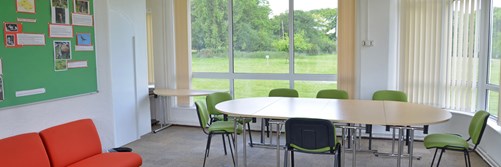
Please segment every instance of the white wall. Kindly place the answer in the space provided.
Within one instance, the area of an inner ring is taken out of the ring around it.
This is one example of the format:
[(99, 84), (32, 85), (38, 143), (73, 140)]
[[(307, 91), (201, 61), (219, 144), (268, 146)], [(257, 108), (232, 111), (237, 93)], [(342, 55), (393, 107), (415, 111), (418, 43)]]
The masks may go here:
[(146, 20), (146, 0), (109, 0), (108, 30), (110, 39), (112, 39), (109, 44), (110, 48), (112, 81), (111, 79), (112, 88), (114, 117), (116, 139), (117, 145), (123, 145), (138, 139), (143, 135), (151, 131), (148, 90), (147, 73)]
[(361, 42), (359, 44), (357, 67), (359, 69), (358, 84), (358, 98), (363, 99), (371, 99), (373, 92), (385, 89), (396, 89), (396, 74), (394, 70), (396, 69), (396, 51), (394, 50), (396, 42), (396, 27), (395, 22), (396, 8), (395, 1), (389, 0), (359, 0), (358, 7), (365, 10), (359, 10), (358, 14), (359, 22), (358, 20), (359, 29), (357, 42), (358, 41), (373, 41), (373, 46), (362, 46)]
[[(147, 80), (142, 76), (135, 78), (136, 86), (141, 88), (135, 90), (137, 97), (137, 101), (134, 107), (137, 114), (129, 115), (127, 120), (132, 120), (137, 123), (132, 124), (134, 131), (130, 131), (123, 126), (125, 120), (116, 120), (121, 117), (121, 113), (113, 108), (112, 78), (114, 77), (112, 71), (112, 56), (116, 57), (121, 56), (111, 54), (110, 45), (118, 41), (110, 37), (108, 17), (110, 12), (109, 8), (110, 4), (117, 5), (108, 1), (94, 0), (95, 18), (96, 42), (95, 46), (96, 50), (98, 84), (99, 93), (55, 100), (3, 109), (0, 110), (0, 138), (3, 138), (27, 132), (38, 132), (46, 128), (78, 119), (89, 118), (93, 119), (99, 133), (104, 150), (114, 147), (120, 146), (133, 140), (122, 141), (123, 136), (133, 136), (134, 140), (139, 138), (143, 134), (150, 132), (149, 106), (147, 96)], [(132, 9), (139, 8), (138, 12), (129, 12), (128, 15), (136, 16), (136, 25), (140, 26), (145, 24), (139, 18), (145, 19), (145, 12), (141, 12), (141, 6), (145, 4), (144, 0), (138, 1), (125, 2), (123, 6), (114, 6), (113, 9), (119, 9), (123, 8)], [(146, 75), (146, 65), (146, 57), (137, 56), (135, 61), (136, 65), (136, 73), (140, 73)], [(139, 46), (136, 52), (142, 52), (147, 53), (143, 46)], [(145, 36), (141, 32), (138, 39), (145, 41)], [(122, 27), (112, 27), (118, 30)], [(145, 91), (142, 90), (143, 84)]]

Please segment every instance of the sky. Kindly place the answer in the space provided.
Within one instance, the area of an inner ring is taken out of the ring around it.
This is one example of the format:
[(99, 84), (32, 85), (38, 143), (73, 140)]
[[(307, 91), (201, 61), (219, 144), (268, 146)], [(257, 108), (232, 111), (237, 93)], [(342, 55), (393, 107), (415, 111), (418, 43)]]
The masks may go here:
[[(330, 8), (337, 8), (337, 0), (294, 0), (294, 9), (297, 10), (302, 10), (307, 11), (315, 9)], [(288, 10), (289, 5), (288, 4), (288, 0), (269, 0), (270, 7), (272, 10), (272, 15), (277, 15), (284, 12)]]

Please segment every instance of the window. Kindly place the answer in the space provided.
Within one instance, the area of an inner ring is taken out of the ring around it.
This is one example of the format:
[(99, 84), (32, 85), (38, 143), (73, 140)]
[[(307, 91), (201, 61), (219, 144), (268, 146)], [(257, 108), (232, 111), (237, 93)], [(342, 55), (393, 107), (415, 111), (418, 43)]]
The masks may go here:
[(220, 90), (228, 90), (233, 93), (235, 98), (268, 96), (268, 91), (274, 88), (295, 88), (299, 90), (302, 97), (310, 97), (320, 89), (329, 88), (336, 89), (337, 59), (337, 36), (336, 32), (337, 26), (337, 0), (316, 0), (314, 4), (306, 0), (216, 0), (212, 1), (200, 0), (191, 0), (191, 29), (193, 87), (197, 89)]
[(501, 0), (482, 1), (478, 0), (441, 0), (435, 1), (401, 0), (401, 28), (401, 55), (403, 64), (401, 66), (402, 76), (401, 81), (402, 89), (408, 93), (411, 102), (427, 104), (454, 110), (472, 112), (479, 110), (487, 110), (496, 118), (499, 112), (499, 95), (501, 44)]
[(485, 101), (486, 110), (494, 116), (498, 117), (499, 106), (499, 92), (500, 74), (501, 66), (500, 68), (501, 48), (501, 0), (492, 0), (490, 14), (490, 36), (489, 34), (490, 43), (489, 47), (490, 53), (487, 60), (486, 64), (487, 70), (487, 81), (485, 86), (486, 90), (483, 92), (486, 92), (485, 98), (487, 98)]

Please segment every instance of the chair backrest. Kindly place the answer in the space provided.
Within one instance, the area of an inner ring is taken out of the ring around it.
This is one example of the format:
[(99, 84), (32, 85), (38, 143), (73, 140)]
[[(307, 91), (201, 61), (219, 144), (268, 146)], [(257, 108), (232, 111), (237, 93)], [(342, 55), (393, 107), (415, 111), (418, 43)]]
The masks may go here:
[(381, 91), (376, 91), (373, 95), (372, 100), (381, 100), (394, 101), (407, 102), (407, 96), (404, 92), (392, 90), (379, 90)]
[(0, 140), (0, 166), (12, 167), (14, 166), (29, 167), (33, 166), (42, 167), (51, 167), (50, 162), (43, 143), (38, 133), (28, 133), (5, 138)]
[(222, 115), (222, 113), (218, 111), (215, 107), (218, 103), (230, 100), (232, 100), (232, 96), (229, 93), (225, 92), (218, 92), (210, 94), (206, 98), (206, 103), (208, 111), (209, 114), (214, 115)]
[(200, 125), (204, 132), (206, 132), (205, 129), (207, 127), (209, 120), (209, 114), (206, 107), (205, 103), (204, 103), (201, 101), (196, 101), (195, 104), (197, 112), (198, 118)]
[(335, 130), (331, 121), (321, 119), (299, 118), (291, 118), (286, 121), (285, 125), (286, 137), (286, 147), (291, 148), (293, 144), (304, 149), (312, 150), (321, 148), (330, 147), (330, 152), (333, 153), (335, 149), (337, 141), (336, 142)]
[(490, 114), (488, 112), (484, 111), (479, 111), (477, 112), (476, 112), (470, 123), (469, 128), (469, 134), (473, 144), (475, 144), (475, 148), (480, 142), (484, 131)]
[(317, 93), (316, 98), (322, 98), (339, 99), (348, 99), (349, 97), (347, 92), (343, 90), (333, 89), (323, 89), (325, 90), (321, 90)]
[(269, 93), (269, 97), (298, 97), (298, 91), (294, 89), (284, 88), (279, 88), (275, 89), (272, 89)]
[(56, 167), (64, 167), (86, 158), (102, 153), (102, 149), (100, 141), (97, 130), (91, 119), (83, 119), (55, 126), (44, 130), (39, 133), (45, 146), (51, 162), (51, 166)]

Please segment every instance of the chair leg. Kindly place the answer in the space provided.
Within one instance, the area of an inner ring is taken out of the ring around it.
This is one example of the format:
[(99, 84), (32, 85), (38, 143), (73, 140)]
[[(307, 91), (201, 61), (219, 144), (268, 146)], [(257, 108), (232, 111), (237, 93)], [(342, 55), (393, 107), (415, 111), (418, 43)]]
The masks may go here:
[(227, 151), (226, 146), (224, 135), (222, 135), (223, 144), (224, 150), (225, 155), (227, 155)]
[(212, 134), (209, 134), (208, 136), (206, 148), (204, 158), (203, 167), (205, 167), (206, 159), (209, 155), (209, 153), (211, 141)]
[(369, 136), (369, 150), (372, 150), (372, 125), (366, 125), (366, 127), (365, 131), (367, 132), (368, 130)]
[(471, 167), (471, 162), (469, 153), (467, 149), (465, 151), (467, 157), (468, 163), (467, 165), (469, 166), (467, 167)]
[(284, 150), (284, 167), (288, 167), (288, 150), (286, 147)]
[(431, 167), (433, 167), (433, 166), (435, 159), (438, 149), (437, 147), (436, 149), (432, 160)]
[[(229, 134), (226, 134), (227, 136), (228, 141), (229, 145), (230, 151), (232, 158), (234, 166), (235, 166), (236, 162), (235, 164), (235, 160), (234, 155), (232, 149), (232, 144)], [(223, 138), (224, 140), (224, 136), (223, 134)]]
[(250, 147), (253, 147), (253, 144), (251, 132), (250, 123), (247, 123), (248, 129), (248, 131), (250, 143), (250, 145), (249, 143)]
[(270, 130), (269, 125), (270, 127), (269, 123), (269, 119), (265, 119), (266, 132), (268, 139), (270, 136)]
[(292, 150), (290, 150), (291, 156), (291, 167), (294, 167), (295, 166), (294, 159), (294, 151)]
[(341, 154), (342, 152), (341, 145), (338, 145), (337, 152), (338, 152), (337, 155), (337, 167), (343, 167), (341, 166), (342, 162), (341, 164), (342, 159)]
[(440, 154), (439, 159), (437, 163), (437, 167), (439, 166), (442, 156), (445, 151), (445, 149), (442, 149)]

